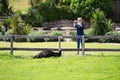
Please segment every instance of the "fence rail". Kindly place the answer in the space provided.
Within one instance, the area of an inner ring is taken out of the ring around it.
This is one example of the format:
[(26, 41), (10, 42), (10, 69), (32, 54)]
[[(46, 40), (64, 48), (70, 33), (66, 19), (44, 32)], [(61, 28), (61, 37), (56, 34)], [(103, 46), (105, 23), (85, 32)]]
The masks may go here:
[[(19, 35), (14, 35), (10, 36), (0, 36), (0, 39), (5, 38), (10, 38), (10, 48), (0, 48), (0, 50), (8, 50), (12, 51), (10, 52), (12, 55), (14, 50), (31, 51), (37, 51), (44, 50), (48, 49), (56, 51), (62, 49), (62, 51), (78, 51), (78, 49), (70, 48), (61, 48), (61, 39), (64, 38), (81, 38), (81, 36), (33, 36)], [(58, 46), (58, 48), (14, 48), (13, 39), (16, 38), (57, 38), (59, 43)], [(84, 55), (84, 51), (120, 51), (120, 49), (110, 49), (96, 48), (85, 48), (83, 45), (81, 50), (80, 48), (79, 51), (82, 51), (82, 55)], [(84, 36), (86, 37), (82, 37), (82, 39), (85, 38), (92, 39), (107, 38), (111, 38), (115, 37), (116, 38), (120, 38), (120, 36)]]
[[(54, 51), (58, 51), (58, 48), (13, 48), (13, 50), (16, 50), (20, 51), (18, 50), (27, 51), (34, 51), (47, 50), (49, 49)], [(114, 49), (106, 48), (108, 49), (98, 48), (86, 48), (83, 50), (88, 51), (117, 51), (115, 52), (120, 51), (120, 49)], [(63, 52), (64, 51), (77, 51), (78, 49), (74, 48), (61, 48)], [(12, 48), (0, 48), (0, 50), (10, 50)], [(78, 51), (82, 51), (82, 49), (79, 49), (80, 50)]]
[[(18, 39), (23, 38), (60, 38), (58, 37), (65, 38), (77, 38), (78, 37), (79, 38), (81, 36), (33, 36), (19, 35), (13, 35), (11, 36), (0, 36), (0, 39), (5, 38), (12, 38), (10, 37), (15, 38), (20, 38)], [(113, 38), (120, 38), (120, 36), (85, 36), (86, 39), (95, 39), (106, 38), (104, 39)]]

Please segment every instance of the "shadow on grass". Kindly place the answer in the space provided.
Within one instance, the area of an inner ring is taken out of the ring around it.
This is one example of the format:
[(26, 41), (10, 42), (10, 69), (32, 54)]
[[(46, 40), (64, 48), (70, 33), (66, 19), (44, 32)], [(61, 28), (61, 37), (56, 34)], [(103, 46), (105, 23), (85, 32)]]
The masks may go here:
[[(6, 53), (0, 53), (0, 59), (33, 59), (33, 56), (29, 56), (19, 55), (12, 55), (8, 53), (4, 52)], [(120, 57), (120, 55), (106, 55), (102, 53), (99, 55), (86, 54), (85, 56), (74, 55), (73, 57)], [(37, 58), (40, 59), (42, 58)], [(54, 59), (56, 59), (55, 57)]]
[(32, 56), (28, 56), (20, 55), (18, 56), (13, 56), (17, 59), (32, 59), (34, 57)]

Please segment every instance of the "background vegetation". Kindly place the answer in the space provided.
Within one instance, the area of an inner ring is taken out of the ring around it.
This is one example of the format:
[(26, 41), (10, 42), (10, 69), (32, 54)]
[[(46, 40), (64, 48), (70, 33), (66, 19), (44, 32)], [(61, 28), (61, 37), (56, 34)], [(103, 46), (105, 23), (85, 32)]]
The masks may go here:
[[(2, 8), (1, 6), (1, 13), (7, 14), (6, 13), (5, 11), (9, 11), (8, 14), (12, 12), (13, 15), (12, 15), (7, 18), (2, 22), (0, 20), (0, 31), (1, 35), (38, 35), (39, 33), (40, 32), (35, 32), (35, 34), (32, 30), (32, 27), (38, 27), (42, 26), (42, 23), (47, 21), (51, 21), (65, 19), (71, 19), (71, 20), (75, 19), (80, 16), (84, 18), (86, 20), (90, 22), (91, 26), (92, 27), (88, 30), (85, 30), (85, 35), (108, 35), (106, 34), (110, 32), (112, 36), (113, 35), (117, 33), (118, 36), (119, 34), (119, 33), (112, 31), (112, 29), (113, 21), (110, 19), (108, 18), (112, 18), (114, 9), (114, 4), (113, 0), (104, 1), (104, 0), (99, 1), (99, 0), (60, 0), (28, 0), (24, 1), (12, 0), (7, 1), (5, 0), (3, 1), (1, 0), (1, 5), (5, 5), (6, 7), (7, 8)], [(107, 40), (109, 39), (105, 39), (101, 40), (88, 40), (86, 41), (91, 41), (108, 42), (120, 42), (119, 39), (115, 39)], [(51, 35), (55, 35), (59, 33), (58, 32), (54, 32), (54, 34), (51, 33)], [(48, 40), (49, 39), (46, 39), (42, 41), (52, 41), (52, 39)], [(28, 41), (25, 39), (23, 40), (17, 40), (20, 41)], [(21, 4), (19, 8), (18, 6), (17, 8), (18, 4)], [(19, 9), (21, 7), (20, 11)], [(62, 33), (59, 34), (62, 35)], [(75, 34), (74, 32), (73, 34)], [(30, 39), (29, 41), (31, 41)], [(5, 10), (2, 10), (3, 9)], [(24, 13), (26, 14), (23, 14)], [(42, 34), (42, 31), (41, 32)]]
[[(93, 12), (98, 8), (106, 13), (104, 14), (107, 15), (108, 18), (111, 18), (113, 14), (113, 1), (111, 0), (108, 1), (102, 0), (99, 2), (99, 0), (83, 0), (85, 1), (81, 0), (58, 0), (57, 4), (55, 0), (44, 0), (46, 1), (38, 0), (30, 0), (31, 5), (31, 9), (30, 7), (27, 17), (28, 18), (27, 20), (25, 19), (26, 22), (31, 24), (32, 25), (37, 26), (38, 24), (40, 25), (41, 23), (35, 23), (30, 22), (33, 19), (37, 20), (35, 21), (38, 22), (38, 20), (41, 21), (50, 21), (64, 19), (75, 19), (80, 16), (84, 18), (86, 20), (90, 21), (91, 17)], [(28, 19), (32, 19), (29, 21), (28, 20)]]

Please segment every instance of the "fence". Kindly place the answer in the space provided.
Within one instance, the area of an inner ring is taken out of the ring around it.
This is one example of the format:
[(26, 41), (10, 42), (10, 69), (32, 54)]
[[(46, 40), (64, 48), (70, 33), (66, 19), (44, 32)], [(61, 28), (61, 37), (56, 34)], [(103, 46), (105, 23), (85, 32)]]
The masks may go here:
[[(44, 50), (48, 49), (56, 51), (59, 50), (63, 49), (61, 50), (64, 51), (78, 51), (78, 49), (72, 48), (61, 48), (61, 39), (64, 38), (81, 38), (81, 36), (32, 36), (18, 35), (14, 35), (10, 36), (0, 36), (0, 40), (2, 38), (10, 38), (10, 48), (0, 48), (0, 50), (10, 50), (10, 54), (14, 55), (12, 54), (14, 54), (13, 51), (16, 50), (31, 51), (37, 51)], [(54, 38), (58, 39), (58, 44), (59, 42), (58, 47), (59, 48), (14, 48), (13, 39), (15, 38), (19, 39), (17, 38), (21, 39), (19, 38)], [(85, 51), (120, 51), (120, 49), (110, 49), (96, 48), (85, 48), (83, 44), (82, 49), (79, 49), (79, 51), (82, 51), (82, 55), (85, 55)], [(86, 38), (90, 39), (105, 38), (109, 38), (113, 37), (120, 38), (120, 36), (84, 36), (86, 37), (82, 37), (82, 39)], [(84, 44), (84, 43), (85, 42), (81, 43)]]

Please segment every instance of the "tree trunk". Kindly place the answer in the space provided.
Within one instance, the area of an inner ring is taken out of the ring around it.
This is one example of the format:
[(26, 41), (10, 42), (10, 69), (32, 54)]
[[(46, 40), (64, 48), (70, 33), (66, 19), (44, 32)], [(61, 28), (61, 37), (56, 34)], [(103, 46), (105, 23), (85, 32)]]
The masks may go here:
[(119, 21), (120, 17), (120, 0), (114, 0), (114, 10), (115, 8), (114, 15), (114, 19), (117, 21)]

